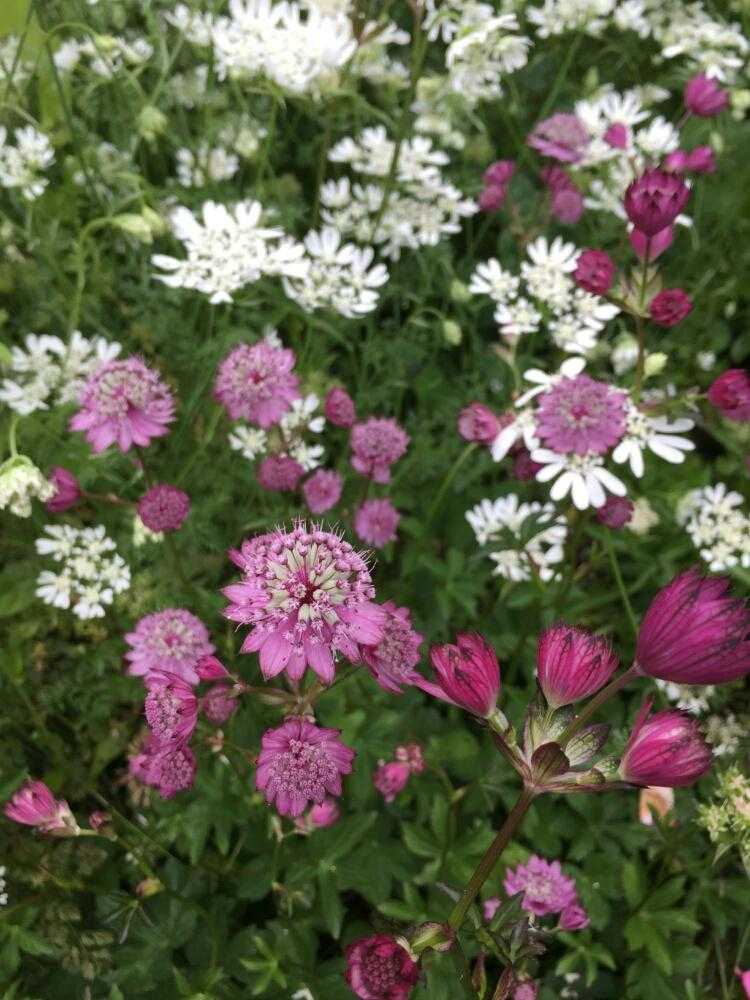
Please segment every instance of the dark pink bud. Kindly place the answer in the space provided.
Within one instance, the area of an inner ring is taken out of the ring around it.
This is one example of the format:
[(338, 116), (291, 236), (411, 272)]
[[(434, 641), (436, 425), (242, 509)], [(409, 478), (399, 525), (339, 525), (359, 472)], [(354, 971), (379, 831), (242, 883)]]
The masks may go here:
[(690, 195), (690, 190), (679, 176), (659, 169), (650, 169), (630, 184), (625, 192), (624, 207), (628, 217), (635, 227), (647, 237), (653, 237), (663, 229), (672, 224), (685, 207)]
[(709, 389), (707, 394), (709, 402), (719, 411), (724, 418), (737, 422), (750, 422), (750, 375), (742, 369), (731, 369), (726, 371), (715, 380)]
[(672, 226), (668, 226), (650, 239), (638, 229), (633, 228), (629, 235), (631, 245), (640, 259), (644, 260), (648, 250), (648, 258), (650, 262), (655, 261), (673, 242), (674, 235)]
[(649, 308), (649, 313), (653, 321), (657, 324), (664, 327), (671, 327), (676, 325), (684, 319), (692, 310), (693, 306), (690, 297), (680, 288), (662, 289), (651, 301)]
[[(750, 614), (743, 600), (732, 597), (729, 592), (730, 582), (726, 577), (708, 578), (702, 576), (696, 567), (680, 574), (656, 595), (642, 621), (636, 648), (636, 660), (642, 672), (656, 678), (681, 684), (718, 684), (734, 680), (750, 672)], [(650, 784), (665, 784), (657, 781)]]
[(701, 117), (713, 117), (725, 110), (729, 103), (729, 92), (719, 87), (715, 80), (702, 73), (692, 78), (686, 85), (684, 92), (684, 100), (686, 108), (692, 113)]
[(225, 683), (217, 683), (211, 687), (201, 700), (201, 710), (208, 720), (215, 725), (221, 725), (228, 721), (237, 709), (237, 698), (232, 696), (232, 689), (230, 685)]
[(352, 426), (356, 419), (356, 412), (354, 403), (346, 390), (340, 387), (334, 387), (327, 394), (324, 406), (324, 411), (326, 419), (335, 426), (348, 428)]
[(521, 447), (514, 455), (513, 464), (513, 477), (517, 480), (523, 482), (529, 482), (535, 480), (537, 472), (542, 468), (541, 464), (536, 462), (531, 458), (531, 454), (525, 447)]
[(308, 814), (308, 817), (312, 825), (317, 828), (325, 828), (336, 824), (341, 817), (341, 811), (339, 806), (335, 799), (329, 797), (319, 804), (313, 805)]
[(501, 428), (501, 421), (493, 411), (483, 404), (478, 402), (473, 402), (461, 411), (458, 418), (458, 433), (466, 441), (490, 445), (495, 439)]
[(495, 652), (482, 636), (475, 633), (462, 633), (457, 636), (456, 643), (431, 647), (430, 658), (437, 677), (437, 683), (421, 679), (415, 682), (416, 686), (442, 700), (446, 701), (482, 717), (489, 717), (495, 710), (500, 690), (500, 670)]
[(537, 653), (537, 678), (541, 689), (550, 707), (555, 709), (584, 699), (595, 693), (608, 681), (618, 665), (617, 658), (606, 640), (580, 629), (561, 623), (550, 627), (540, 636)]
[(713, 149), (709, 145), (697, 146), (691, 151), (677, 150), (667, 156), (665, 160), (665, 168), (679, 173), (691, 172), (702, 174), (716, 172), (716, 161)]
[(560, 915), (558, 926), (560, 930), (571, 932), (582, 930), (589, 926), (590, 921), (587, 911), (580, 903), (576, 901), (563, 909)]
[(668, 154), (664, 161), (664, 166), (665, 170), (683, 173), (687, 170), (688, 153), (684, 150), (678, 149)]
[(376, 934), (356, 941), (346, 948), (346, 965), (345, 978), (353, 993), (361, 1000), (407, 1000), (419, 979), (419, 968), (406, 951), (394, 938), (383, 934)]
[(45, 504), (47, 510), (52, 513), (59, 513), (67, 510), (76, 504), (82, 495), (79, 482), (74, 474), (62, 467), (57, 466), (52, 469), (48, 479), (56, 489), (55, 495)]
[(215, 656), (209, 655), (204, 655), (198, 662), (196, 666), (196, 671), (200, 680), (205, 681), (217, 680), (227, 678), (230, 676), (228, 672), (223, 665)]
[(552, 214), (558, 221), (564, 224), (574, 224), (579, 221), (584, 211), (584, 203), (583, 196), (577, 188), (572, 187), (558, 190), (553, 193), (550, 206)]
[(485, 171), (483, 175), (483, 179), (485, 186), (489, 187), (494, 186), (506, 186), (511, 179), (515, 170), (515, 162), (511, 160), (500, 160), (491, 164)]
[(516, 981), (512, 996), (512, 1000), (537, 1000), (539, 993), (539, 987), (537, 983), (529, 978), (523, 978)]
[(301, 478), (304, 474), (304, 468), (290, 456), (284, 455), (272, 455), (263, 459), (258, 468), (256, 476), (258, 483), (263, 489), (273, 492), (290, 492), (295, 490)]
[(138, 508), (138, 514), (143, 524), (153, 532), (171, 532), (179, 529), (184, 522), (190, 512), (190, 500), (187, 494), (181, 490), (173, 486), (165, 484), (159, 484), (150, 488), (139, 501)]
[(615, 264), (606, 252), (598, 250), (586, 249), (579, 256), (573, 277), (577, 285), (588, 292), (599, 295), (604, 295), (611, 289), (616, 269)]
[(596, 510), (597, 520), (604, 525), (613, 529), (620, 529), (630, 522), (634, 506), (633, 502), (626, 497), (618, 497), (609, 493), (604, 505)]
[(700, 732), (697, 721), (683, 712), (672, 710), (661, 711), (649, 718), (652, 702), (648, 699), (642, 706), (623, 754), (620, 766), (620, 773), (624, 781), (643, 786), (680, 787), (692, 784), (709, 770), (711, 762), (711, 751)]
[(540, 177), (547, 187), (553, 192), (574, 188), (576, 188), (568, 174), (562, 167), (554, 166), (549, 166), (540, 169)]
[(481, 211), (487, 213), (492, 213), (498, 211), (502, 206), (505, 200), (507, 193), (507, 187), (504, 185), (491, 185), (485, 187), (480, 194), (478, 200), (478, 204)]
[(628, 127), (624, 124), (619, 122), (611, 124), (604, 135), (604, 141), (612, 147), (623, 150), (626, 149), (629, 143), (630, 133)]
[(111, 815), (104, 811), (94, 811), (89, 816), (89, 825), (92, 830), (98, 831), (111, 822)]
[(412, 772), (408, 762), (394, 762), (382, 763), (378, 766), (373, 775), (373, 784), (383, 797), (385, 802), (390, 803), (406, 787)]
[(6, 817), (20, 824), (36, 827), (40, 832), (59, 837), (74, 836), (79, 832), (77, 825), (66, 801), (56, 799), (50, 789), (42, 781), (27, 781), (12, 797), (3, 810)]

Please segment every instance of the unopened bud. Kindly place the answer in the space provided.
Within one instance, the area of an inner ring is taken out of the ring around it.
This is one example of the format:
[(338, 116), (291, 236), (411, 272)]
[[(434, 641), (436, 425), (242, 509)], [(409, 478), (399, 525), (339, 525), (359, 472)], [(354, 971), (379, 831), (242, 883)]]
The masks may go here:
[(145, 218), (141, 215), (133, 213), (123, 213), (112, 218), (110, 223), (118, 229), (134, 237), (144, 244), (150, 244), (152, 241), (152, 230)]
[(471, 300), (473, 296), (465, 283), (455, 278), (451, 283), (449, 292), (451, 300), (457, 303), (465, 303)]
[(148, 141), (151, 142), (166, 131), (168, 124), (168, 119), (166, 115), (157, 108), (148, 104), (141, 111), (137, 119), (138, 131), (141, 136)]
[(135, 891), (140, 898), (148, 898), (163, 891), (164, 887), (162, 883), (156, 878), (150, 877), (143, 880), (136, 886)]
[(446, 343), (452, 346), (457, 346), (462, 342), (463, 334), (460, 326), (455, 322), (451, 320), (444, 320), (442, 325), (443, 329), (443, 336)]
[(449, 951), (455, 942), (455, 931), (447, 924), (441, 924), (434, 921), (420, 926), (411, 938), (410, 943), (410, 949), (413, 954), (418, 955), (427, 950), (433, 950), (441, 953)]
[(665, 367), (668, 359), (666, 354), (661, 352), (646, 355), (644, 367), (644, 377), (647, 378), (660, 374)]

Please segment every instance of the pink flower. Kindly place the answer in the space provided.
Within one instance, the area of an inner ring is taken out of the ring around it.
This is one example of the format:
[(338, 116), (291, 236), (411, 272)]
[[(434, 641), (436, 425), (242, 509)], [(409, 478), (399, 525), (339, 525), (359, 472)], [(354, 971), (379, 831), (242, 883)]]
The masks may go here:
[(596, 517), (599, 522), (613, 529), (620, 529), (630, 522), (634, 507), (633, 502), (626, 497), (617, 497), (610, 494), (607, 498), (604, 505), (596, 510)]
[(551, 213), (558, 221), (564, 224), (576, 224), (584, 213), (584, 199), (579, 189), (572, 185), (570, 187), (558, 190), (553, 192), (550, 204)]
[(252, 345), (243, 343), (234, 348), (220, 364), (214, 388), (214, 396), (223, 405), (232, 420), (243, 418), (265, 428), (272, 426), (289, 410), (292, 402), (300, 397), (298, 377), (292, 371), (296, 360), (293, 350), (274, 347), (264, 340)]
[(666, 250), (671, 246), (674, 237), (673, 226), (668, 226), (649, 239), (646, 235), (636, 228), (631, 229), (629, 236), (630, 243), (639, 258), (644, 261), (648, 252), (648, 261), (653, 262)]
[(746, 998), (750, 998), (750, 970), (743, 971), (738, 968), (735, 970), (735, 974), (739, 977), (741, 984), (745, 992)]
[(77, 835), (78, 827), (66, 801), (56, 799), (49, 788), (42, 781), (27, 781), (12, 797), (3, 810), (6, 817), (20, 824), (36, 827), (40, 832), (60, 837)]
[(716, 169), (716, 163), (714, 151), (709, 145), (696, 146), (692, 151), (677, 150), (669, 154), (665, 159), (665, 169), (681, 173), (692, 172), (701, 174), (708, 173), (714, 173)]
[(405, 788), (412, 773), (408, 763), (392, 761), (387, 763), (381, 762), (373, 774), (373, 783), (377, 791), (381, 793), (386, 803), (392, 802), (399, 793)]
[(681, 288), (664, 288), (650, 301), (649, 312), (652, 320), (657, 324), (664, 327), (671, 327), (676, 325), (680, 322), (692, 311), (693, 305), (689, 296)]
[(430, 659), (437, 676), (437, 683), (420, 678), (416, 686), (434, 696), (482, 717), (489, 717), (495, 711), (500, 691), (500, 670), (495, 652), (482, 636), (476, 633), (459, 633), (454, 644), (436, 645), (430, 649)]
[(606, 252), (598, 250), (586, 249), (579, 256), (573, 277), (577, 285), (585, 291), (598, 295), (606, 295), (612, 286), (616, 269), (614, 262)]
[(407, 1000), (419, 979), (419, 968), (406, 951), (391, 937), (381, 933), (354, 941), (346, 950), (346, 981), (356, 996), (362, 1000)]
[(211, 687), (201, 700), (200, 707), (206, 718), (215, 725), (223, 725), (233, 715), (239, 704), (237, 698), (232, 696), (232, 687), (225, 683), (217, 683)]
[(405, 454), (410, 438), (394, 419), (384, 418), (371, 418), (365, 422), (354, 424), (351, 432), (352, 466), (358, 472), (373, 479), (377, 483), (386, 484), (390, 479), (390, 466)]
[(539, 987), (536, 982), (528, 978), (524, 978), (516, 982), (512, 996), (512, 1000), (537, 1000), (539, 991)]
[(158, 789), (161, 798), (170, 799), (178, 792), (190, 789), (194, 782), (196, 770), (196, 762), (194, 754), (186, 744), (161, 743), (148, 744), (144, 750), (144, 761), (140, 764), (143, 782)]
[(482, 906), (484, 919), (487, 923), (491, 921), (502, 904), (502, 900), (498, 897), (491, 897), (483, 902)]
[(537, 677), (541, 688), (550, 707), (554, 709), (585, 699), (596, 692), (610, 679), (618, 664), (617, 658), (606, 640), (578, 628), (560, 623), (551, 627), (540, 636), (537, 653)]
[(486, 186), (491, 186), (496, 185), (500, 186), (505, 185), (510, 181), (515, 171), (515, 162), (511, 160), (500, 160), (492, 163), (485, 171), (483, 175), (483, 181)]
[(286, 455), (273, 455), (265, 457), (258, 467), (256, 477), (259, 484), (263, 489), (272, 492), (291, 492), (296, 489), (304, 473), (303, 467), (291, 457)]
[(288, 718), (278, 728), (266, 730), (262, 738), (256, 773), (256, 787), (263, 792), (268, 803), (274, 805), (281, 816), (299, 817), (309, 803), (322, 803), (327, 795), (341, 796), (342, 790), (341, 776), (351, 773), (355, 752), (340, 742), (340, 730), (322, 728), (302, 718)]
[(243, 643), (242, 652), (259, 652), (261, 670), (266, 680), (285, 670), (292, 680), (300, 680), (307, 665), (327, 684), (334, 678), (334, 656), (341, 651), (351, 662), (359, 662), (361, 646), (374, 646), (382, 639), (386, 613), (374, 603), (375, 591), (365, 559), (338, 536), (298, 522), (291, 531), (280, 530), (245, 541), (240, 552), (230, 552), (230, 556), (243, 572), (243, 580), (222, 590), (231, 602), (223, 614), (230, 620), (250, 625), (252, 630)]
[(501, 421), (493, 411), (483, 404), (478, 402), (474, 402), (461, 410), (458, 419), (458, 433), (466, 441), (490, 445), (494, 440), (501, 428)]
[(229, 673), (220, 661), (214, 655), (204, 655), (198, 662), (196, 668), (196, 672), (200, 680), (205, 681), (222, 680), (230, 677)]
[(549, 862), (533, 854), (526, 864), (519, 864), (516, 870), (508, 869), (504, 882), (505, 891), (509, 897), (524, 893), (521, 905), (523, 909), (540, 917), (560, 912), (578, 900), (574, 879), (564, 875), (559, 861)]
[(62, 467), (55, 466), (48, 477), (56, 491), (54, 495), (45, 505), (47, 510), (52, 513), (64, 512), (76, 504), (82, 495), (79, 482), (74, 474)]
[(420, 647), (424, 637), (412, 628), (409, 609), (399, 608), (389, 600), (382, 605), (382, 609), (386, 614), (383, 625), (382, 637), (376, 645), (362, 648), (362, 657), (378, 684), (385, 690), (395, 694), (402, 694), (402, 685), (413, 685), (419, 676), (415, 669), (420, 660)]
[(592, 453), (603, 454), (617, 443), (625, 432), (626, 396), (605, 383), (596, 381), (585, 375), (579, 375), (573, 378), (562, 378), (543, 396), (537, 412), (538, 428), (537, 432), (548, 447), (561, 454), (572, 452), (581, 455)]
[(583, 906), (576, 900), (561, 911), (558, 926), (560, 930), (571, 932), (582, 930), (589, 926), (590, 920), (587, 912)]
[(198, 684), (197, 666), (202, 657), (213, 653), (214, 648), (209, 639), (209, 633), (201, 621), (186, 610), (171, 608), (142, 617), (133, 631), (125, 635), (126, 641), (132, 649), (124, 655), (129, 662), (128, 674), (140, 676), (159, 671), (175, 674), (191, 684)]
[(648, 238), (654, 236), (672, 224), (685, 207), (690, 195), (690, 190), (679, 176), (659, 169), (651, 169), (646, 171), (629, 185), (624, 195), (624, 207), (628, 217), (635, 227)]
[(308, 817), (313, 827), (318, 828), (326, 828), (336, 824), (340, 818), (341, 814), (341, 810), (338, 803), (331, 797), (324, 799), (323, 803), (312, 806), (308, 814)]
[(343, 480), (340, 474), (332, 470), (318, 469), (303, 484), (303, 493), (309, 509), (313, 514), (321, 514), (335, 506), (340, 500), (343, 488)]
[(750, 422), (750, 375), (742, 369), (730, 369), (721, 374), (712, 384), (708, 390), (707, 397), (712, 406), (716, 408), (724, 418), (737, 422)]
[(713, 117), (725, 110), (729, 103), (729, 92), (719, 87), (715, 80), (702, 73), (689, 80), (684, 89), (684, 100), (686, 108), (692, 113), (700, 117)]
[(540, 169), (540, 178), (549, 189), (553, 193), (557, 191), (568, 189), (575, 186), (565, 169), (557, 166), (548, 166)]
[(365, 500), (356, 512), (354, 520), (354, 528), (358, 537), (369, 545), (380, 548), (396, 539), (396, 532), (401, 516), (388, 498)]
[(161, 743), (184, 743), (189, 740), (197, 723), (198, 709), (198, 702), (191, 685), (178, 675), (161, 672), (150, 672), (144, 680), (148, 690), (144, 707), (146, 720), (155, 738)]
[[(724, 577), (712, 578), (702, 577), (698, 569), (693, 568), (679, 575), (656, 595), (643, 618), (638, 637), (635, 657), (641, 672), (656, 678), (681, 684), (717, 684), (734, 680), (750, 672), (750, 614), (744, 602), (729, 595), (730, 580)], [(655, 781), (648, 783), (660, 785), (667, 782)]]
[(608, 128), (603, 137), (605, 142), (611, 147), (623, 150), (628, 148), (630, 137), (630, 132), (627, 126), (623, 123), (615, 122)]
[(143, 524), (149, 529), (155, 532), (170, 532), (178, 530), (184, 522), (190, 511), (190, 498), (185, 492), (173, 486), (165, 484), (159, 484), (150, 488), (138, 503), (138, 514)]
[(101, 829), (111, 822), (111, 815), (104, 811), (96, 810), (89, 815), (88, 820), (90, 828), (96, 831)]
[(150, 440), (167, 434), (167, 427), (174, 419), (174, 397), (159, 375), (138, 357), (132, 357), (126, 360), (112, 361), (102, 364), (89, 378), (80, 393), (79, 400), (82, 409), (71, 418), (69, 425), (71, 430), (84, 431), (88, 442), (96, 454), (114, 443), (124, 454), (134, 445), (149, 446)]
[(346, 390), (340, 387), (333, 387), (328, 393), (325, 400), (324, 411), (326, 419), (335, 426), (347, 428), (351, 427), (356, 419), (356, 412), (354, 403)]
[(504, 185), (493, 184), (483, 188), (478, 198), (478, 204), (481, 211), (485, 213), (493, 213), (497, 211), (502, 207), (507, 195), (507, 187)]
[(710, 769), (712, 753), (700, 732), (697, 721), (685, 713), (674, 710), (659, 711), (649, 719), (652, 702), (648, 699), (640, 710), (621, 760), (620, 771), (623, 780), (637, 785), (650, 786), (680, 787), (692, 784)]
[(529, 145), (544, 155), (562, 162), (574, 163), (581, 160), (590, 141), (590, 136), (582, 121), (575, 114), (565, 113), (558, 113), (537, 124), (526, 140)]
[(543, 467), (540, 463), (536, 462), (531, 458), (531, 453), (523, 446), (514, 454), (513, 465), (513, 477), (517, 480), (523, 482), (529, 482), (535, 480), (537, 472)]
[(412, 773), (422, 773), (426, 767), (421, 747), (417, 742), (395, 747), (394, 754), (395, 760), (401, 763), (406, 763), (409, 767)]

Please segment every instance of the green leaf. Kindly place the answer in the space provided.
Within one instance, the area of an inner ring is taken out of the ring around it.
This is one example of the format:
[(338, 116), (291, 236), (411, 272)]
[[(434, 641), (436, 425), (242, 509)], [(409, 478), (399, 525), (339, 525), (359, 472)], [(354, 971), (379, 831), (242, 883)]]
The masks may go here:
[(641, 866), (639, 866), (637, 862), (627, 861), (622, 865), (622, 878), (626, 899), (631, 910), (638, 906), (645, 894), (645, 874)]
[(340, 935), (344, 913), (344, 909), (339, 896), (334, 873), (327, 869), (319, 870), (318, 879), (319, 899), (322, 916), (329, 932), (334, 939), (338, 939)]

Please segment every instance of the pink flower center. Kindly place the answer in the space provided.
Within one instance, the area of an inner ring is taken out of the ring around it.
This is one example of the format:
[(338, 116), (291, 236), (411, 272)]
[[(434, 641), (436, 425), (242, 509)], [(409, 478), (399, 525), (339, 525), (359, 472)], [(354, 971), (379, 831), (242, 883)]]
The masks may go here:
[(323, 747), (297, 739), (290, 739), (288, 749), (282, 752), (273, 763), (273, 774), (279, 792), (284, 792), (294, 798), (302, 798), (319, 802), (324, 798), (328, 784), (335, 780), (338, 772), (329, 755)]
[(529, 874), (526, 880), (525, 891), (529, 898), (538, 901), (548, 903), (554, 902), (557, 894), (555, 885), (547, 876), (540, 874)]
[(147, 721), (155, 736), (162, 738), (169, 738), (174, 734), (181, 720), (181, 702), (167, 687), (150, 690), (145, 700), (145, 714)]
[(623, 393), (613, 392), (608, 385), (582, 375), (575, 378), (563, 378), (544, 396), (539, 408), (539, 432), (544, 441), (557, 452), (584, 455), (590, 452), (601, 454), (617, 442), (625, 431), (625, 403)]
[(197, 656), (200, 642), (188, 625), (178, 620), (158, 625), (147, 639), (146, 644), (151, 652), (157, 656), (162, 656), (174, 660), (182, 660)]
[(398, 955), (394, 953), (383, 955), (374, 950), (365, 955), (362, 962), (363, 977), (369, 990), (385, 995), (386, 991), (398, 984), (400, 964)]
[(148, 389), (146, 383), (129, 370), (115, 369), (104, 372), (96, 384), (95, 391), (98, 410), (105, 416), (116, 418), (125, 418), (131, 409), (139, 409), (144, 407), (148, 399)]

